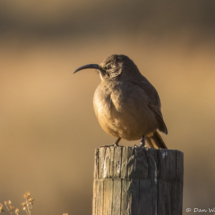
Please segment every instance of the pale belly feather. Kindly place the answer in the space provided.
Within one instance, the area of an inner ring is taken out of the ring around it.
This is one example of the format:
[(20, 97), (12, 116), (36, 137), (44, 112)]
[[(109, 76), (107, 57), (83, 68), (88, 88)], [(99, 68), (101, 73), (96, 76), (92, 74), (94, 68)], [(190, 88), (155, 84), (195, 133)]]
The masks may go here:
[(134, 86), (128, 87), (130, 86), (126, 86), (126, 89), (123, 89), (122, 86), (114, 88), (110, 93), (100, 91), (99, 86), (95, 92), (93, 101), (95, 113), (100, 124), (104, 131), (110, 135), (116, 137), (120, 137), (124, 139), (131, 140), (136, 140), (141, 139), (144, 135), (148, 135), (153, 132), (158, 128), (158, 124), (156, 118), (153, 113), (149, 108), (147, 104), (147, 97), (142, 89), (138, 87), (135, 91), (135, 94), (130, 90), (134, 88)]

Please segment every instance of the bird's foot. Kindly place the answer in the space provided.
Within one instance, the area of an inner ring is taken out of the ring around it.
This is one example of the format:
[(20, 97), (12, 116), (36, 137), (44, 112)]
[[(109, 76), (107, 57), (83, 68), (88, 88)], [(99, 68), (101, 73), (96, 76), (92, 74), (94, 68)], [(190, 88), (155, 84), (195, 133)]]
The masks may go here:
[(104, 145), (100, 147), (110, 147), (115, 145), (113, 144), (109, 145)]
[(146, 145), (142, 146), (143, 145), (136, 145), (135, 143), (134, 147), (137, 148), (143, 148), (147, 150), (150, 148)]
[(144, 147), (145, 145), (145, 136), (143, 136), (142, 140), (140, 142), (140, 147)]
[(144, 135), (141, 141), (140, 140), (140, 145), (138, 147), (135, 143), (135, 147), (148, 149), (148, 147), (145, 143), (145, 137)]
[(120, 136), (115, 142), (113, 145), (115, 147), (119, 146), (119, 144), (118, 144), (121, 139)]
[(120, 145), (118, 144), (121, 139), (120, 137), (113, 143), (115, 144), (109, 145), (105, 145), (101, 147), (112, 147), (110, 146), (118, 147)]

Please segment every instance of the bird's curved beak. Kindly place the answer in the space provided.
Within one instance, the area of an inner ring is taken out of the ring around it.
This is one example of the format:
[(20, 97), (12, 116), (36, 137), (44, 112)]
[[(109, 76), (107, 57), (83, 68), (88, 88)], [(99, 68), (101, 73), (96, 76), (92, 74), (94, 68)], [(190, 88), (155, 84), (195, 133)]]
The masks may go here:
[(79, 71), (85, 69), (96, 69), (102, 72), (103, 72), (102, 68), (97, 64), (90, 64), (82, 66), (75, 70), (73, 74), (74, 74)]

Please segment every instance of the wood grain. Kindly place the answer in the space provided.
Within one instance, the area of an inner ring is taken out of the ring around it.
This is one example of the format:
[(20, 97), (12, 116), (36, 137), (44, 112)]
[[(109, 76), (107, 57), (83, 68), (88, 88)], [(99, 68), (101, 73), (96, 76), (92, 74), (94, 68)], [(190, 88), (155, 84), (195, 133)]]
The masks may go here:
[(93, 215), (176, 215), (182, 215), (183, 182), (183, 173), (184, 169), (183, 164), (183, 153), (177, 150), (157, 149), (149, 149), (134, 147), (112, 147), (102, 147), (96, 150), (95, 154), (94, 167), (93, 200)]

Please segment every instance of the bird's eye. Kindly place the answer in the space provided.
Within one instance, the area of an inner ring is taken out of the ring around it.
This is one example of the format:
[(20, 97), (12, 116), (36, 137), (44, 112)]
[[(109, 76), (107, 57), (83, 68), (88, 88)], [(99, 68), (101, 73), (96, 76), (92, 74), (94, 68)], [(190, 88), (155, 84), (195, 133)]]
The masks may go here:
[(110, 65), (109, 65), (107, 66), (107, 70), (109, 70), (113, 67)]

